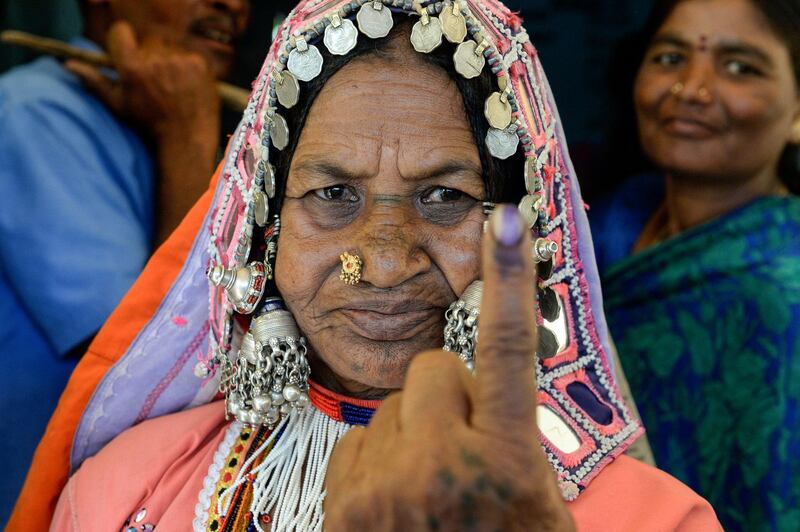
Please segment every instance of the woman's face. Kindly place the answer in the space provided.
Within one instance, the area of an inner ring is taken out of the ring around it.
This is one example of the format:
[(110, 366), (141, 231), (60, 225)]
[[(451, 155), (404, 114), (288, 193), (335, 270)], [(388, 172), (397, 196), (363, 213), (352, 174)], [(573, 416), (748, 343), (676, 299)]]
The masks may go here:
[(759, 176), (777, 180), (777, 167), (780, 156), (787, 143), (793, 140), (793, 125), (800, 117), (800, 102), (789, 51), (785, 43), (771, 30), (767, 18), (748, 0), (685, 0), (679, 2), (652, 41), (637, 77), (634, 96), (641, 141), (647, 155), (667, 173), (694, 178), (746, 181)]
[[(457, 88), (444, 71), (423, 62), (404, 40), (395, 40), (390, 58), (371, 56), (356, 59), (334, 75), (320, 92), (308, 115), (289, 170), (276, 265), (277, 286), (311, 346), (314, 378), (359, 394), (401, 387), (410, 358), (421, 351), (443, 345), (444, 311), (478, 275), (480, 238), (484, 217), (481, 202), (484, 191), (479, 154)], [(340, 255), (346, 251), (363, 259), (361, 282), (351, 287), (340, 280)]]

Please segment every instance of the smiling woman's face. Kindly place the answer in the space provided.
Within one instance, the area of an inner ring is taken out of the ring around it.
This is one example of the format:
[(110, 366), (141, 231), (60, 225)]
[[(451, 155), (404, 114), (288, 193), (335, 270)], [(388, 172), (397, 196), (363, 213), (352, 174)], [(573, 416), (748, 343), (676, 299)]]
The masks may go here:
[[(310, 110), (291, 163), (283, 208), (276, 266), (276, 284), (310, 344), (313, 377), (334, 388), (366, 396), (401, 387), (410, 359), (422, 350), (442, 347), (445, 310), (478, 275), (484, 189), (479, 154), (457, 88), (445, 72), (425, 62), (399, 38), (391, 45), (391, 57), (364, 56), (353, 61), (336, 73), (321, 91)], [(363, 261), (361, 282), (351, 287), (339, 279), (342, 252), (360, 255)]]
[(770, 28), (768, 20), (749, 0), (684, 0), (677, 5), (659, 30), (647, 52), (635, 84), (635, 102), (642, 145), (646, 153), (662, 169), (677, 176), (745, 181), (757, 176), (777, 180), (777, 167), (780, 156), (787, 143), (793, 140), (793, 125), (800, 117), (800, 103), (789, 51), (786, 44)]

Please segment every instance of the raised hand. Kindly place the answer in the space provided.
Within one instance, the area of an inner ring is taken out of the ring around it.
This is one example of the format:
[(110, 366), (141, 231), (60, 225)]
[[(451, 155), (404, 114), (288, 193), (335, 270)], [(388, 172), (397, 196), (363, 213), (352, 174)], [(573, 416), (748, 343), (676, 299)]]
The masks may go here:
[(107, 38), (107, 48), (118, 76), (115, 80), (94, 67), (75, 61), (67, 61), (66, 67), (82, 79), (83, 83), (119, 117), (137, 129), (154, 144), (159, 170), (159, 181), (157, 189), (157, 243), (167, 237), (206, 188), (213, 172), (220, 134), (220, 102), (211, 68), (202, 56), (169, 42), (163, 36), (151, 35), (140, 44), (130, 24), (121, 20), (110, 28)]
[(534, 360), (537, 342), (534, 300), (535, 269), (530, 251), (532, 243), (515, 208), (502, 205), (491, 215), (490, 230), (484, 237), (482, 256), (484, 286), (474, 378), (453, 354), (435, 350), (418, 355), (410, 366), (403, 391), (390, 396), (377, 411), (369, 427), (353, 429), (336, 447), (327, 472), (326, 530), (518, 530), (567, 531), (575, 529), (556, 484), (555, 475), (539, 443), (536, 419), (536, 389)]

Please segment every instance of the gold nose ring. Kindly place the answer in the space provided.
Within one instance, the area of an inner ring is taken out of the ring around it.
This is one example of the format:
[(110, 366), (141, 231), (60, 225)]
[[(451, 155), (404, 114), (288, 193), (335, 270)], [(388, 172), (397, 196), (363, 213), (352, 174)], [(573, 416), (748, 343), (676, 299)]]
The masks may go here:
[(706, 88), (702, 87), (698, 89), (698, 96), (703, 99), (707, 99), (710, 95), (710, 91)]
[(677, 82), (670, 88), (670, 92), (674, 95), (678, 95), (679, 93), (683, 91), (684, 87), (683, 83), (679, 82)]
[(363, 262), (361, 258), (357, 255), (345, 252), (339, 256), (342, 263), (341, 272), (338, 278), (348, 285), (355, 285), (360, 281)]

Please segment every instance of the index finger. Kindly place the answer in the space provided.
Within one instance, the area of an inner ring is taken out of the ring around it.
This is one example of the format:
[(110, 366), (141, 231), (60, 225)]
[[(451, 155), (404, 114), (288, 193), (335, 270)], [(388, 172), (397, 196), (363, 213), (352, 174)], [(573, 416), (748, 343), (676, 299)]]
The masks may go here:
[(536, 432), (536, 395), (535, 356), (537, 341), (535, 285), (536, 273), (531, 250), (531, 238), (516, 208), (510, 205), (500, 205), (492, 214), (489, 221), (489, 229), (484, 236), (482, 246), (482, 269), (484, 282), (479, 321), (479, 333), (476, 352), (476, 403), (473, 408), (473, 426), (489, 432), (501, 431), (505, 434), (524, 433), (528, 438)]
[(133, 28), (128, 22), (122, 21), (118, 21), (113, 24), (109, 30), (107, 36), (107, 44), (108, 52), (118, 69), (123, 71), (125, 66), (137, 56), (139, 46), (137, 38)]

